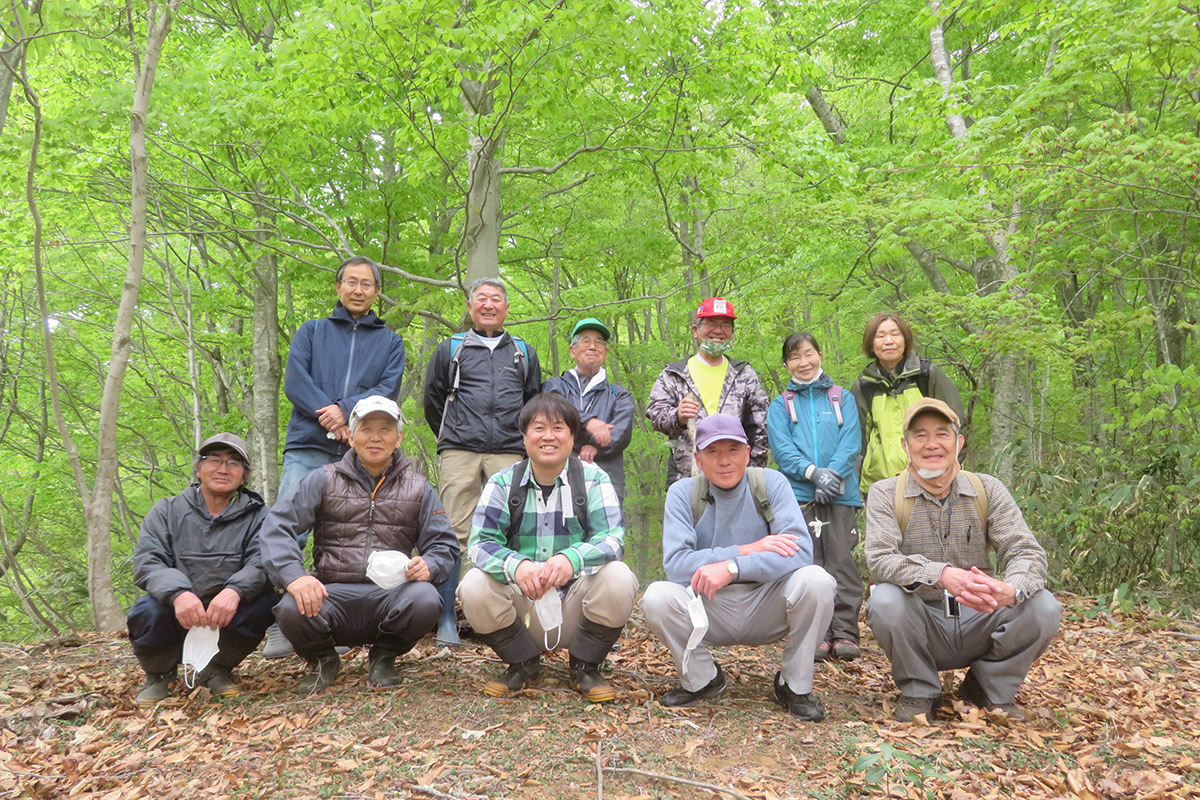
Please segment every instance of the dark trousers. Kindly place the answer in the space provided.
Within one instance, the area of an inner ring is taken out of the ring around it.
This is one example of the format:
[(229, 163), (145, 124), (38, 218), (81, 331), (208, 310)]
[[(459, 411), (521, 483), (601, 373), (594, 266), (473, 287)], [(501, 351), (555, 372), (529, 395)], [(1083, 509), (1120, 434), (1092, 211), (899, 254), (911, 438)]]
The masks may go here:
[(391, 589), (384, 589), (372, 583), (339, 583), (325, 584), (329, 595), (324, 599), (317, 615), (309, 619), (300, 612), (294, 598), (286, 593), (275, 609), (275, 616), (282, 631), (301, 656), (310, 657), (318, 650), (336, 645), (351, 646), (373, 644), (382, 633), (411, 644), (432, 630), (441, 612), (442, 602), (436, 587), (429, 581), (403, 583)]
[(847, 639), (857, 644), (860, 640), (858, 617), (863, 601), (863, 581), (853, 552), (857, 539), (857, 507), (834, 504), (819, 504), (814, 501), (802, 505), (802, 510), (811, 531), (815, 530), (812, 523), (818, 519), (824, 523), (819, 537), (813, 534), (813, 549), (814, 563), (824, 568), (837, 582), (833, 616), (829, 629), (824, 638), (829, 641)]
[[(127, 626), (133, 651), (147, 674), (173, 672), (181, 661), (183, 643), (188, 631), (177, 621), (173, 605), (163, 605), (149, 595), (144, 595), (137, 600), (127, 616)], [(272, 610), (279, 599), (273, 592), (266, 592), (257, 598), (241, 602), (230, 623), (219, 631), (219, 653), (213, 659), (213, 664), (230, 668), (236, 667), (259, 644), (272, 620)], [(206, 606), (213, 598), (202, 599)]]

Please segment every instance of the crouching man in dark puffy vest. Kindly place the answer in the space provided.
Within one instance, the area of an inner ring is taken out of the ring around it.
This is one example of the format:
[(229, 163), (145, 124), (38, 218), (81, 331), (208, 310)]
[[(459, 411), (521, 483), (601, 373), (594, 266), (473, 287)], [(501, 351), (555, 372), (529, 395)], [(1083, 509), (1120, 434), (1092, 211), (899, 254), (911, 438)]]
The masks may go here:
[[(393, 400), (376, 394), (357, 402), (349, 419), (351, 449), (340, 461), (310, 472), (297, 483), (294, 491), (274, 506), (264, 523), (261, 536), (264, 567), (276, 585), (287, 592), (275, 610), (276, 621), (299, 655), (307, 660), (310, 670), (293, 689), (301, 695), (333, 685), (340, 671), (340, 661), (334, 646), (370, 645), (368, 681), (372, 687), (386, 689), (400, 685), (394, 659), (410, 650), (435, 624), (443, 606), (437, 587), (451, 575), (458, 545), (438, 495), (398, 449), (402, 436), (400, 410)], [(298, 536), (311, 527), (313, 533), (315, 576), (305, 572)]]

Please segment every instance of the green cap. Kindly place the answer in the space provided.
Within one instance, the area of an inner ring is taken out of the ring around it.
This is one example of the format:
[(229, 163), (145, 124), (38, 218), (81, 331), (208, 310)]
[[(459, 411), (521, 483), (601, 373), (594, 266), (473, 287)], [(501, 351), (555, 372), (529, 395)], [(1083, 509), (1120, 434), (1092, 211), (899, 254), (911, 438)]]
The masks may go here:
[(583, 330), (595, 330), (600, 332), (606, 342), (611, 338), (611, 330), (596, 318), (585, 318), (577, 323), (572, 331), (571, 336), (572, 339)]

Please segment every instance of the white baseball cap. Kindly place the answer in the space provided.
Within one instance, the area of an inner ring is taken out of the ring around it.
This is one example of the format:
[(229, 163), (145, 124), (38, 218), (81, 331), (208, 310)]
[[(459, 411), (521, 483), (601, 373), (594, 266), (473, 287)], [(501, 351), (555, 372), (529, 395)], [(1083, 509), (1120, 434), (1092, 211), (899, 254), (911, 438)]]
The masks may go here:
[(399, 424), (401, 417), (400, 409), (396, 402), (387, 397), (379, 395), (372, 395), (361, 400), (353, 407), (348, 424), (352, 434), (361, 420), (372, 413), (381, 412), (386, 413)]

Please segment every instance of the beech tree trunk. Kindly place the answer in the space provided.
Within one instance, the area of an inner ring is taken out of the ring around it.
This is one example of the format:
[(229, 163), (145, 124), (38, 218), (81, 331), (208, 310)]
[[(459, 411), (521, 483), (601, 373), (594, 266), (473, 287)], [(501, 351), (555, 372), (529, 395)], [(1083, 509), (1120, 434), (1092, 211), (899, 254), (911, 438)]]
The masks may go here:
[[(1007, 483), (1013, 479), (1013, 447), (1020, 431), (1027, 423), (1021, 397), (1021, 360), (1015, 353), (1001, 352), (995, 355), (991, 365), (993, 400), (989, 446), (988, 451), (991, 468), (999, 479)], [(991, 258), (977, 261), (972, 271), (981, 294), (990, 294), (1005, 286), (1018, 297), (1025, 291), (1012, 285), (1018, 273), (1012, 261), (1007, 243), (1009, 231), (1014, 230), (1020, 215), (1020, 205), (1014, 204), (1007, 229), (1002, 225), (982, 233), (991, 251)], [(941, 0), (928, 0), (928, 5), (938, 19), (930, 32), (930, 59), (935, 76), (943, 88), (942, 99), (949, 104), (945, 114), (947, 126), (953, 138), (961, 139), (967, 136), (966, 120), (953, 107), (954, 80), (949, 51), (946, 47), (941, 19)], [(932, 261), (918, 256), (917, 260), (928, 275)], [(994, 212), (993, 202), (986, 200), (983, 207)], [(988, 190), (985, 182), (979, 193), (986, 195)], [(909, 250), (918, 255), (910, 245)]]
[(88, 543), (88, 586), (95, 628), (104, 631), (121, 630), (124, 625), (124, 613), (116, 598), (112, 581), (111, 544), (111, 522), (114, 490), (118, 472), (117, 423), (121, 390), (129, 359), (131, 329), (143, 276), (147, 235), (147, 162), (145, 125), (157, 64), (175, 12), (181, 0), (169, 0), (166, 4), (150, 3), (147, 10), (149, 27), (143, 61), (137, 72), (130, 128), (130, 145), (132, 176), (131, 197), (130, 256), (113, 333), (111, 357), (102, 395), (97, 434), (97, 456), (94, 482), (90, 495), (84, 498)]
[(500, 223), (501, 181), (500, 173), (502, 133), (490, 135), (485, 121), (493, 112), (492, 87), (484, 82), (464, 79), (460, 84), (462, 105), (470, 117), (471, 130), (468, 155), (469, 176), (462, 253), (465, 264), (464, 284), (467, 288), (480, 277), (499, 277), (499, 262), (498, 258)]

